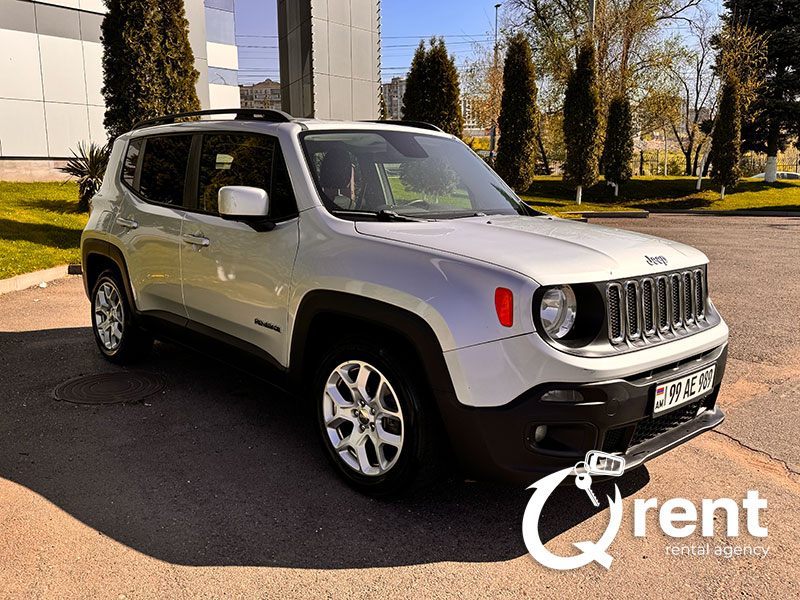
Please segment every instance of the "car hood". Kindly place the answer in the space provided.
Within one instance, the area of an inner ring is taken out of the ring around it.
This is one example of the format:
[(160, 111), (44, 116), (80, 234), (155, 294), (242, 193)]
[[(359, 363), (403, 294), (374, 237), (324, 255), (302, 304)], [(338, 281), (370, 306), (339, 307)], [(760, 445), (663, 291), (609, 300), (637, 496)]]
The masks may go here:
[(356, 229), (359, 233), (471, 258), (513, 270), (530, 277), (542, 285), (604, 281), (680, 269), (707, 263), (707, 258), (702, 252), (684, 244), (648, 235), (549, 216), (531, 217), (515, 215), (497, 215), (428, 222), (384, 222), (356, 221)]

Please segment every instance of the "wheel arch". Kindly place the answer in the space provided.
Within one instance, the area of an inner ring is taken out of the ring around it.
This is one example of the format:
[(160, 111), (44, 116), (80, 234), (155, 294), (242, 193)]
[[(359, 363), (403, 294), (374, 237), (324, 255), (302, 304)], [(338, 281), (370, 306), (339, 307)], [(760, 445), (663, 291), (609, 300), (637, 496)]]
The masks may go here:
[(101, 273), (108, 269), (116, 271), (123, 284), (129, 305), (135, 309), (133, 290), (130, 284), (127, 268), (123, 253), (116, 245), (104, 240), (89, 237), (82, 242), (82, 267), (84, 287), (87, 297), (89, 297), (94, 286)]
[(292, 384), (299, 389), (310, 376), (309, 371), (325, 350), (345, 330), (386, 339), (391, 343), (399, 344), (411, 350), (422, 368), (430, 388), (440, 404), (443, 395), (455, 397), (454, 388), (445, 361), (441, 345), (433, 329), (419, 316), (405, 309), (374, 299), (339, 291), (318, 290), (310, 292), (304, 296), (295, 315), (292, 332), (289, 363), (289, 373)]

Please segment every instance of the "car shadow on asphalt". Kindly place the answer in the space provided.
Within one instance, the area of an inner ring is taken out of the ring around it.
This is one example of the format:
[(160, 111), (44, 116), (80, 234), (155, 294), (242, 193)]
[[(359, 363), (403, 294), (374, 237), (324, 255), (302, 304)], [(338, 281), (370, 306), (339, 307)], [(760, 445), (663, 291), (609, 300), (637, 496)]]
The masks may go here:
[[(457, 476), (425, 491), (391, 501), (370, 499), (351, 490), (333, 473), (320, 450), (309, 420), (295, 401), (252, 376), (179, 346), (158, 343), (152, 356), (136, 368), (165, 377), (168, 388), (140, 403), (90, 406), (53, 401), (52, 390), (59, 383), (75, 375), (120, 371), (100, 357), (88, 327), (0, 334), (0, 475), (37, 493), (98, 532), (154, 558), (181, 565), (253, 565), (316, 569), (385, 567), (446, 561), (473, 562), (510, 560), (527, 553), (521, 535), (522, 515), (531, 493), (518, 486), (471, 482)], [(598, 513), (583, 492), (568, 486), (558, 489), (545, 506), (540, 527), (540, 539), (547, 541)], [(650, 481), (646, 468), (640, 468), (615, 481), (625, 497), (641, 489)], [(599, 498), (611, 493), (612, 481), (594, 485)]]

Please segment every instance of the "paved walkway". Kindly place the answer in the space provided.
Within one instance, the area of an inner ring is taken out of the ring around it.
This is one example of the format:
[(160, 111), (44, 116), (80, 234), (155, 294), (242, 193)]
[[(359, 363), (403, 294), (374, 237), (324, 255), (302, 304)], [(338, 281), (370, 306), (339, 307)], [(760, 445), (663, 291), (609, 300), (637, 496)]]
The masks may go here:
[[(623, 526), (610, 549), (614, 559), (610, 572), (596, 565), (565, 573), (546, 570), (528, 557), (521, 539), (521, 517), (529, 495), (522, 489), (464, 482), (401, 501), (377, 502), (350, 491), (331, 474), (300, 411), (259, 381), (172, 345), (162, 344), (141, 369), (162, 374), (170, 383), (165, 393), (144, 404), (89, 407), (53, 402), (53, 386), (76, 374), (117, 370), (99, 357), (89, 330), (89, 306), (78, 277), (0, 297), (0, 564), (0, 598), (570, 598), (760, 598), (797, 597), (800, 478), (800, 421), (797, 417), (800, 347), (796, 318), (800, 311), (800, 219), (721, 219), (655, 215), (646, 220), (601, 221), (692, 243), (712, 257), (710, 280), (713, 299), (731, 326), (731, 357), (721, 401), (729, 417), (720, 431), (704, 435), (619, 480), (626, 499)], [(755, 489), (770, 502), (760, 521), (770, 529), (766, 540), (743, 535), (728, 539), (720, 523), (711, 540), (694, 535), (679, 541), (657, 534), (657, 520), (649, 518), (647, 538), (633, 537), (632, 499), (686, 497), (699, 506), (701, 498), (741, 497)], [(567, 487), (547, 505), (542, 533), (552, 551), (569, 554), (575, 541), (598, 539), (608, 520), (608, 510), (594, 514), (583, 493)], [(768, 557), (667, 556), (665, 545), (770, 545)]]

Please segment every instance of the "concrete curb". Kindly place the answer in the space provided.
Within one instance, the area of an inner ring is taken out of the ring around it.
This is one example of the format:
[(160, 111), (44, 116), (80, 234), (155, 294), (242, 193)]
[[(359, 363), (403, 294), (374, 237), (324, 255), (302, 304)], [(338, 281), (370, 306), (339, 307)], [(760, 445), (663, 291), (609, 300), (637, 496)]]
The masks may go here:
[(44, 283), (50, 282), (64, 277), (70, 274), (82, 274), (81, 265), (69, 265), (65, 264), (48, 269), (21, 274), (7, 279), (0, 279), (0, 294), (8, 293), (23, 290)]
[(650, 209), (650, 213), (657, 214), (701, 215), (706, 216), (734, 216), (757, 217), (796, 217), (800, 218), (800, 211), (778, 211), (744, 210), (707, 210), (703, 209), (695, 210), (665, 209)]
[(630, 211), (578, 211), (564, 212), (560, 214), (579, 215), (585, 218), (648, 218), (649, 215), (649, 211), (643, 210), (634, 210)]

